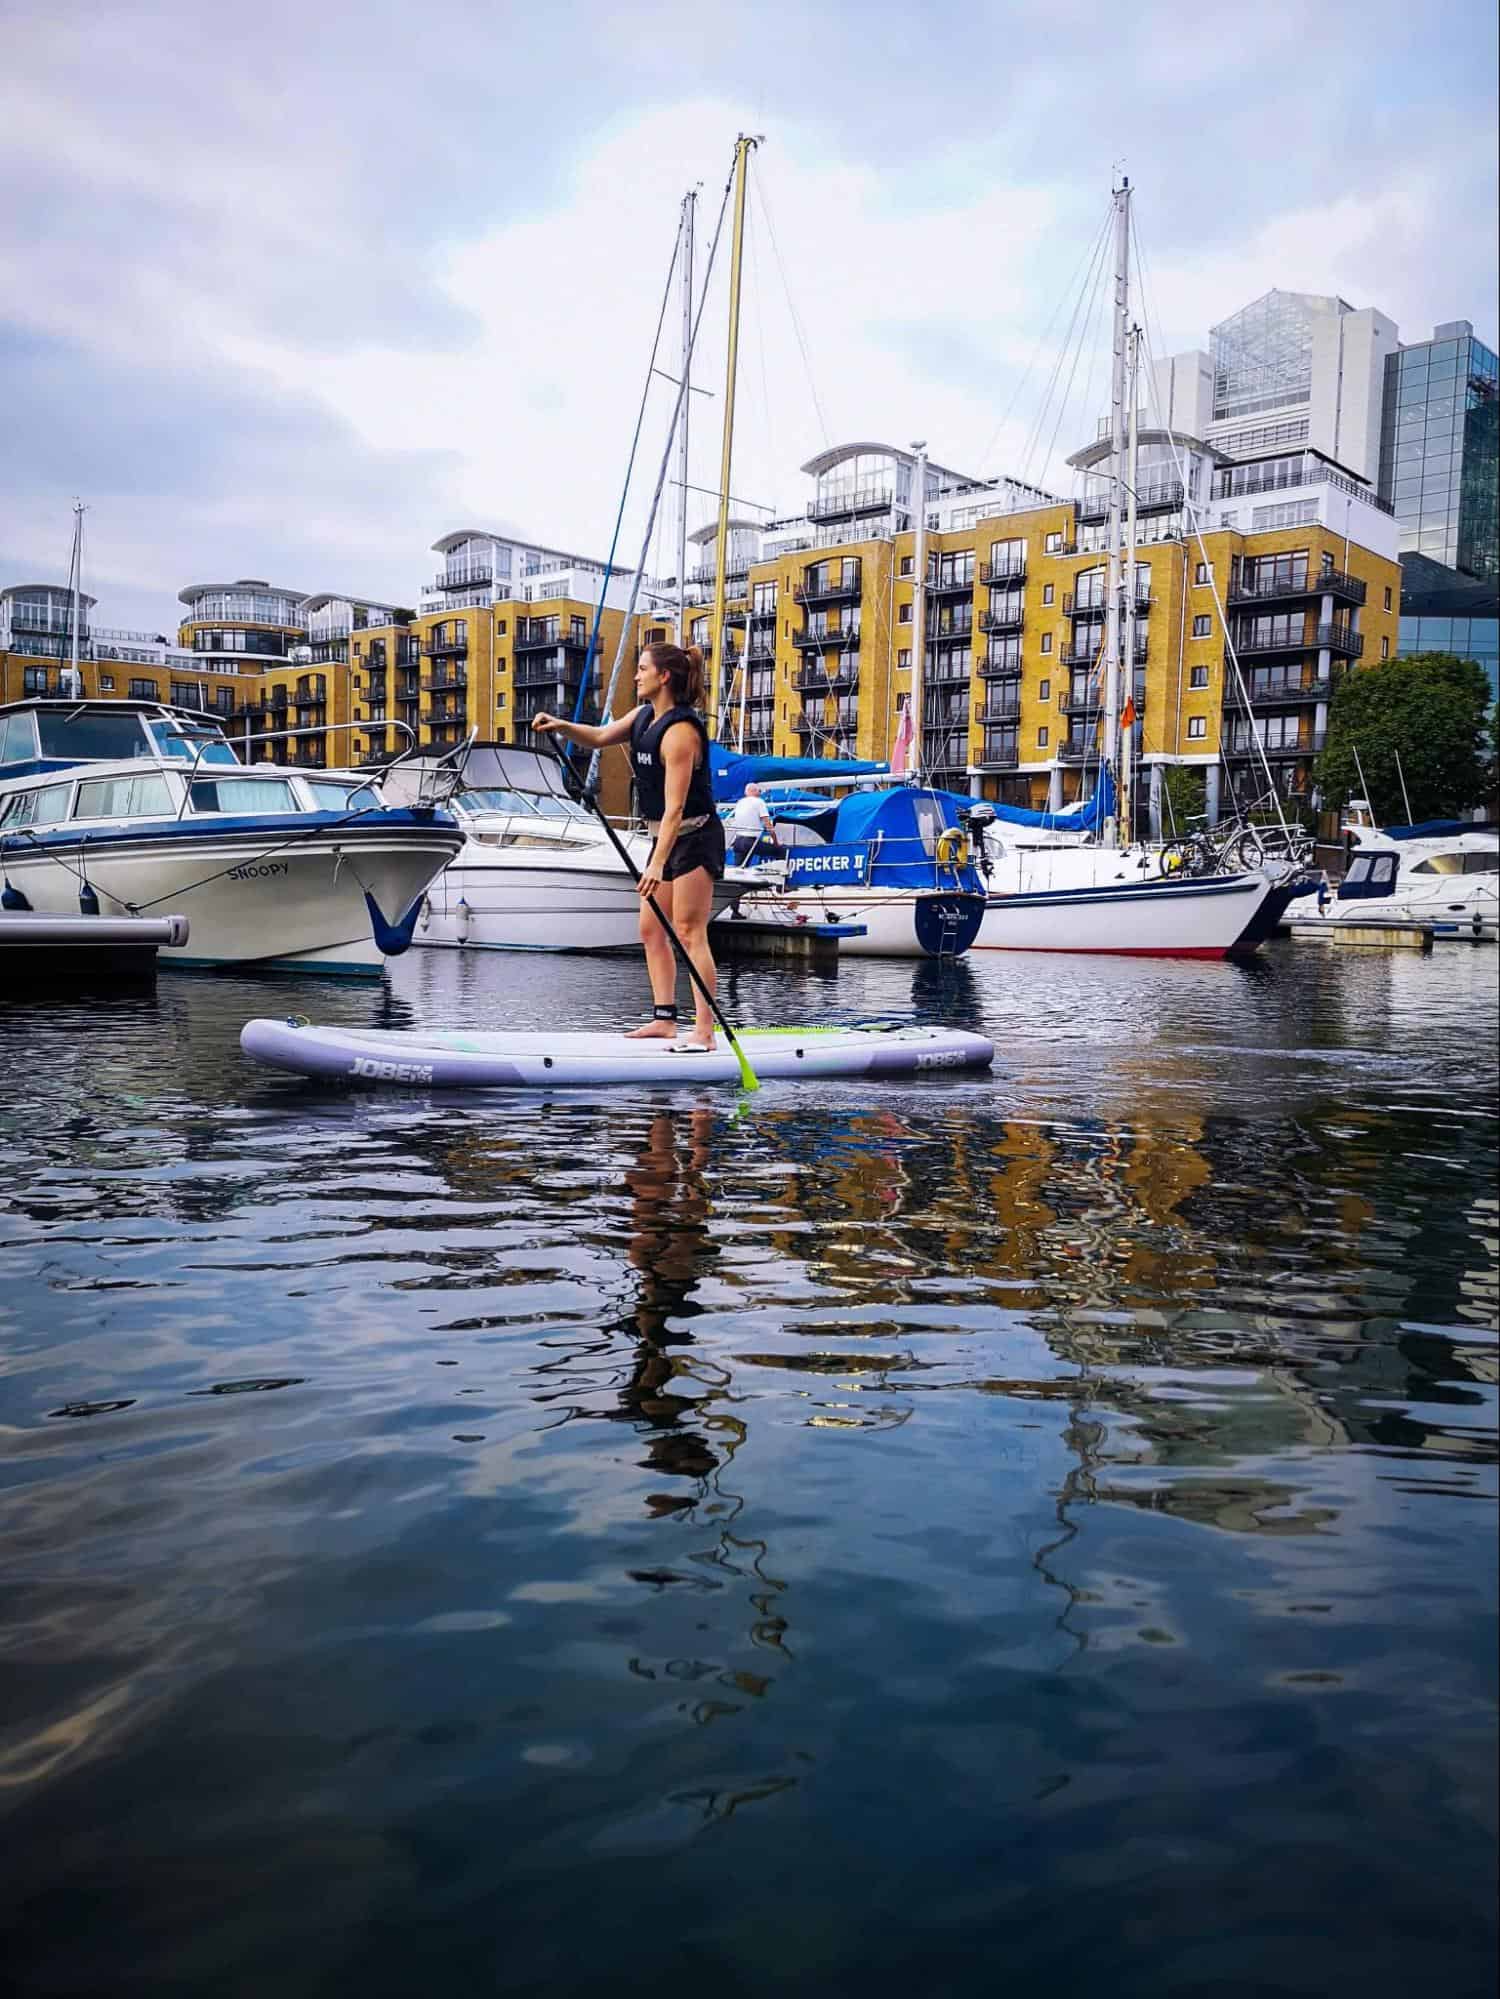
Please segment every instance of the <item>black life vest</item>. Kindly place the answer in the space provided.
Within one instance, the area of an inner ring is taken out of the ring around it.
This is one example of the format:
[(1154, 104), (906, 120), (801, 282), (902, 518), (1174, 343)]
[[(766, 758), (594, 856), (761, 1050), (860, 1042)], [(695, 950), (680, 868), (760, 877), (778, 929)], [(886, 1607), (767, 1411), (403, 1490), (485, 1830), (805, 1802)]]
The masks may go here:
[(681, 721), (693, 725), (699, 737), (699, 757), (689, 782), (683, 818), (712, 817), (715, 809), (709, 767), (709, 740), (705, 723), (696, 709), (686, 705), (674, 706), (658, 719), (649, 704), (643, 704), (637, 711), (631, 726), (630, 751), (640, 811), (649, 822), (659, 821), (666, 813), (665, 784), (666, 768), (660, 749), (667, 731)]

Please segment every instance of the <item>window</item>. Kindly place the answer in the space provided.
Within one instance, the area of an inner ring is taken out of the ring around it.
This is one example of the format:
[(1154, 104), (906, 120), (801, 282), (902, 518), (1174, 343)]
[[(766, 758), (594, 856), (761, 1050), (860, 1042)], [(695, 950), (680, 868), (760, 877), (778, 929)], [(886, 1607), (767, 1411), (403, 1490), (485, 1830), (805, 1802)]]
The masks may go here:
[(909, 555), (901, 557), (899, 573), (903, 577), (910, 577), (914, 572), (914, 556)]
[(1196, 564), (1194, 579), (1195, 586), (1207, 586), (1211, 579), (1211, 564), (1200, 562)]
[(99, 679), (100, 692), (109, 693), (114, 692), (115, 684), (113, 675), (100, 674)]
[(1048, 583), (1043, 586), (1042, 602), (1044, 606), (1052, 606), (1055, 600), (1055, 587), (1052, 583)]
[(1212, 617), (1208, 614), (1194, 616), (1192, 627), (1192, 637), (1197, 638), (1211, 637), (1212, 629)]
[(907, 648), (898, 651), (897, 660), (898, 670), (910, 670), (912, 659), (911, 649)]
[(54, 824), (65, 818), (72, 785), (70, 781), (14, 794), (0, 813), (0, 819), (9, 832), (25, 826)]
[(1209, 668), (1205, 665), (1194, 665), (1190, 671), (1190, 680), (1189, 684), (1191, 688), (1206, 688), (1209, 683)]
[(506, 705), (506, 694), (504, 690), (499, 690), (496, 696), (496, 706), (497, 710), (503, 710)]
[[(194, 813), (219, 813), (236, 815), (296, 813), (299, 809), (288, 781), (278, 778), (196, 779), (191, 786), (191, 806)], [(335, 803), (340, 807), (346, 802), (342, 794)]]
[(1390, 612), (1392, 608), (1392, 590), (1388, 585), (1383, 591), (1384, 609), (1386, 612)]
[(503, 619), (497, 619), (496, 624), (496, 630), (497, 636), (503, 637), (507, 635), (507, 621)]
[(1381, 660), (1387, 660), (1390, 656), (1390, 642), (1388, 637), (1382, 637), (1381, 642)]
[(1318, 502), (1314, 497), (1305, 500), (1279, 503), (1252, 509), (1252, 531), (1260, 532), (1316, 524), (1318, 519)]
[(1042, 634), (1041, 641), (1041, 653), (1050, 654), (1053, 649), (1053, 635), (1050, 631)]
[(175, 809), (173, 797), (165, 777), (158, 774), (86, 780), (79, 785), (74, 817), (80, 819), (129, 817), (170, 816)]
[(1039, 749), (1045, 749), (1049, 744), (1049, 728), (1045, 726), (1040, 726), (1037, 732), (1037, 744)]
[(146, 679), (131, 679), (129, 686), (129, 695), (130, 699), (153, 701), (157, 699), (157, 689), (154, 681)]
[(1194, 716), (1189, 718), (1187, 733), (1189, 740), (1201, 740), (1206, 738), (1207, 732), (1207, 719), (1203, 716)]
[(1044, 553), (1056, 553), (1061, 551), (1063, 538), (1060, 531), (1048, 532), (1045, 538)]
[(1051, 686), (1049, 678), (1044, 678), (1039, 682), (1038, 695), (1039, 700), (1043, 702), (1049, 701), (1051, 697)]
[(899, 606), (898, 617), (898, 622), (904, 624), (912, 623), (913, 608), (910, 602)]

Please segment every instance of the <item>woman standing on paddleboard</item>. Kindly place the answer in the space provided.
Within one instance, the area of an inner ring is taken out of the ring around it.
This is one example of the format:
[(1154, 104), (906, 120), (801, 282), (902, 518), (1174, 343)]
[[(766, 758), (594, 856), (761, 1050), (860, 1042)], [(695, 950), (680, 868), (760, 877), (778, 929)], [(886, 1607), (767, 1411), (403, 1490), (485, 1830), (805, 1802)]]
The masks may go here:
[(677, 965), (670, 938), (645, 899), (652, 896), (676, 932), (704, 984), (716, 994), (716, 971), (708, 940), (714, 885), (725, 869), (725, 834), (714, 808), (709, 765), (709, 735), (697, 705), (703, 700), (702, 651), (658, 642), (641, 651), (634, 680), (641, 705), (632, 714), (599, 726), (582, 725), (539, 712), (530, 725), (538, 734), (558, 734), (591, 750), (627, 741), (640, 806), (656, 843), (640, 878), (640, 929), (654, 1001), (652, 1020), (631, 1031), (631, 1038), (667, 1038), (680, 1053), (714, 1048), (714, 1019), (702, 994), (695, 989), (695, 1020), (692, 1033), (678, 1036)]

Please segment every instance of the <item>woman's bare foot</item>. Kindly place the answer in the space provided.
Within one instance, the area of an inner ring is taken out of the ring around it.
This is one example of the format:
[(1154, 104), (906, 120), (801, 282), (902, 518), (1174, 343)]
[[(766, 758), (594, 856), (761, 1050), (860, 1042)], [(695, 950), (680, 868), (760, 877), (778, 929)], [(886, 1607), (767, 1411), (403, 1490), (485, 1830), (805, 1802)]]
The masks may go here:
[(669, 1020), (660, 1020), (654, 1019), (643, 1023), (634, 1029), (627, 1031), (625, 1038), (638, 1039), (658, 1038), (675, 1041), (681, 1031), (679, 1024)]

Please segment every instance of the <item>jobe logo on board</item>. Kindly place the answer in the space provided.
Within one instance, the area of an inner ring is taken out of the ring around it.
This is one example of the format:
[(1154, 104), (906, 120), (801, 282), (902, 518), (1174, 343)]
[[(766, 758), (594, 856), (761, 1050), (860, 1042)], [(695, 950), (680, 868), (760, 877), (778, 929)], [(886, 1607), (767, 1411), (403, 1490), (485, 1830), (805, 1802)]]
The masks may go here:
[(229, 871), (228, 879), (232, 881), (243, 881), (288, 876), (290, 871), (288, 862), (269, 862), (246, 865)]
[(853, 843), (845, 845), (793, 850), (787, 866), (786, 887), (830, 885), (846, 887), (864, 884), (868, 877), (870, 850), (869, 843)]
[(355, 1058), (351, 1073), (356, 1076), (380, 1080), (422, 1083), (429, 1083), (434, 1079), (431, 1065), (412, 1062), (404, 1063), (368, 1058)]

